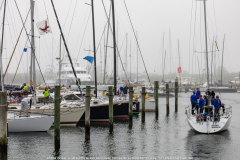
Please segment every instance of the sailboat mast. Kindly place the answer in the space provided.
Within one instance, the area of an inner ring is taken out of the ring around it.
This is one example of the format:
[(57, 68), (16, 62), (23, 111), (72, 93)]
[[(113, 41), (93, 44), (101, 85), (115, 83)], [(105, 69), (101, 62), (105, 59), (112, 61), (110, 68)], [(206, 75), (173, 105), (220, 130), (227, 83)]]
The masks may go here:
[(95, 94), (97, 98), (97, 78), (96, 63), (96, 54), (95, 39), (95, 30), (94, 15), (94, 5), (93, 0), (91, 0), (92, 14), (92, 20), (93, 34), (93, 44), (94, 58), (94, 65), (95, 79)]
[(4, 8), (3, 21), (2, 26), (3, 24), (2, 29), (2, 38), (1, 42), (0, 55), (0, 59), (1, 65), (0, 63), (1, 67), (0, 65), (1, 69), (0, 71), (1, 73), (1, 80), (2, 92), (6, 91), (4, 89), (4, 79), (3, 72), (2, 57), (3, 43), (4, 31), (5, 19), (6, 5), (6, 0), (5, 0), (4, 4)]
[[(138, 45), (137, 47), (137, 84), (138, 82)], [(137, 40), (138, 42), (138, 35), (136, 35)], [(137, 33), (136, 32), (136, 34), (137, 34)]]
[[(178, 47), (179, 61), (179, 67), (181, 67), (180, 62), (180, 56), (179, 43), (179, 39), (178, 42)], [(179, 73), (179, 78), (180, 82), (179, 85), (179, 89), (181, 86), (181, 73)], [(181, 89), (180, 90), (181, 92)]]
[(60, 44), (59, 57), (59, 84), (61, 87), (61, 33), (60, 35)]
[(213, 56), (214, 50), (213, 52), (214, 48), (214, 36), (213, 38), (212, 51), (212, 55), (211, 68), (211, 86), (213, 86), (212, 79), (212, 70), (213, 60)]
[(79, 81), (78, 81), (76, 73), (72, 62), (72, 59), (71, 59), (69, 51), (64, 37), (61, 26), (59, 22), (57, 14), (53, 3), (53, 0), (51, 0), (52, 5), (54, 12), (54, 13), (56, 17), (57, 22), (59, 27), (60, 32), (65, 46), (65, 50), (66, 49), (69, 60), (74, 74), (76, 82), (79, 88), (80, 92), (82, 92), (80, 86)]
[(130, 41), (130, 82), (131, 80), (131, 39)]
[(36, 87), (36, 77), (35, 62), (35, 47), (34, 32), (34, 6), (35, 2), (32, 0), (30, 0), (31, 10), (31, 41), (32, 47), (33, 47), (31, 51), (32, 63), (32, 73), (33, 79), (32, 77), (33, 81), (33, 104), (36, 104), (36, 91), (35, 93)]
[(113, 23), (112, 21), (113, 25), (113, 39), (114, 53), (114, 94), (115, 96), (117, 92), (117, 88), (116, 75), (116, 45), (115, 30), (115, 20), (114, 5), (114, 0), (111, 0), (112, 4), (112, 19)]
[(223, 59), (224, 49), (225, 35), (224, 33), (223, 47), (222, 55), (222, 59), (221, 72), (221, 88), (222, 86), (222, 79), (223, 65)]
[(208, 52), (207, 37), (207, 24), (206, 20), (207, 22), (206, 17), (207, 19), (206, 14), (206, 0), (204, 0), (204, 13), (205, 27), (205, 39), (206, 53), (206, 57), (207, 71), (207, 85), (209, 90), (209, 75), (208, 60)]

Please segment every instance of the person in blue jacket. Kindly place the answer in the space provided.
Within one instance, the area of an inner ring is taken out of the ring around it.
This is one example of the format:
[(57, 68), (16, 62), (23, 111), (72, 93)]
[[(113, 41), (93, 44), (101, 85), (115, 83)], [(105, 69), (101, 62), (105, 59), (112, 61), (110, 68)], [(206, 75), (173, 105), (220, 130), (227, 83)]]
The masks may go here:
[(191, 94), (190, 102), (191, 100), (192, 108), (192, 116), (194, 114), (194, 110), (197, 102), (197, 95), (196, 97), (195, 93), (194, 91), (192, 96)]
[(197, 98), (197, 101), (199, 101), (199, 97), (201, 94), (200, 90), (198, 89), (200, 88), (196, 88), (197, 90), (196, 94)]
[(219, 95), (217, 95), (215, 100), (214, 101), (215, 112), (217, 116), (218, 115), (220, 107), (221, 107), (221, 100), (219, 99)]
[(202, 95), (199, 95), (199, 99), (200, 97), (199, 102), (199, 115), (200, 113), (199, 118), (202, 120), (200, 121), (204, 120), (203, 114), (204, 106), (204, 99), (202, 99)]

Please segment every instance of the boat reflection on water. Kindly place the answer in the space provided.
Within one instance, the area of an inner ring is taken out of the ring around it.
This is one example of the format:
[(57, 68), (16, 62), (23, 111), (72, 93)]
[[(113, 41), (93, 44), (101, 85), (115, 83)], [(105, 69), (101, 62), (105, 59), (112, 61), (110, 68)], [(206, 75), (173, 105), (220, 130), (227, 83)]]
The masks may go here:
[[(232, 144), (232, 141), (230, 131), (228, 130), (224, 132), (217, 133), (213, 135), (213, 134), (207, 135), (209, 134), (200, 134), (197, 132), (193, 130), (189, 130), (188, 133), (188, 135), (185, 139), (186, 143), (185, 144), (185, 151), (187, 152), (186, 155), (193, 155), (191, 156), (194, 160), (195, 158), (204, 159), (222, 159), (222, 157), (224, 157), (229, 154), (229, 149), (231, 148), (225, 147)], [(231, 159), (231, 156), (229, 156), (229, 159)]]

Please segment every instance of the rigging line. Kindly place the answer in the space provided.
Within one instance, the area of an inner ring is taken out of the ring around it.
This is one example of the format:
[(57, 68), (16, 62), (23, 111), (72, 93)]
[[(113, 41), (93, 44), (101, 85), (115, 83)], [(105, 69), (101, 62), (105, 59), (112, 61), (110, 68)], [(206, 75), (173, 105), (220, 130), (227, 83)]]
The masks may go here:
[(216, 21), (215, 6), (214, 0), (213, 1), (214, 14), (215, 24), (216, 30), (216, 36), (217, 34), (217, 25), (216, 24), (217, 24)]
[(45, 0), (43, 0), (45, 9), (46, 15), (48, 18), (47, 10), (46, 9)]
[[(80, 32), (77, 40), (76, 42), (76, 46), (75, 46), (73, 54), (74, 52), (75, 54), (75, 51), (78, 45), (77, 45), (79, 40), (81, 36), (79, 35), (82, 33)], [(84, 11), (84, 19), (82, 24), (80, 30), (81, 31), (83, 29), (85, 20), (86, 19), (86, 15)], [(89, 10), (89, 15), (90, 17), (91, 10)], [(85, 8), (84, 7), (84, 9), (85, 9)]]
[[(10, 32), (10, 36), (11, 38), (12, 44), (14, 44), (13, 41), (12, 37), (17, 37), (15, 36), (16, 34), (16, 28), (14, 28), (11, 30), (9, 24), (8, 27)], [(8, 12), (11, 14), (9, 14), (10, 16), (11, 23), (15, 25), (11, 25), (13, 26), (17, 26), (15, 22), (16, 21), (12, 21), (13, 19), (14, 17), (15, 18), (13, 13), (13, 17), (12, 19), (12, 17), (11, 13), (13, 12)], [(13, 11), (12, 7), (11, 10), (10, 10), (9, 6), (13, 7), (10, 5), (8, 5), (7, 6), (9, 10), (10, 11)], [(8, 19), (9, 19), (8, 17), (7, 19), (8, 15), (7, 13), (6, 18), (7, 23), (9, 23)], [(22, 82), (22, 74), (20, 77), (20, 78)], [(18, 47), (19, 52), (20, 50), (18, 45)], [(13, 35), (11, 31), (14, 30), (13, 31)], [(17, 61), (15, 58), (16, 62), (17, 64)], [(8, 3), (10, 4), (12, 2)]]
[(1, 6), (0, 9), (1, 11), (2, 7), (4, 0), (2, 0)]
[[(24, 51), (22, 51), (22, 54), (20, 59), (16, 70), (11, 84), (12, 85), (15, 79), (15, 77), (16, 75), (21, 61)], [(26, 41), (25, 46), (26, 48), (27, 42), (27, 38)], [(29, 33), (30, 35), (30, 32)]]
[(77, 4), (78, 1), (76, 0), (76, 1), (73, 14), (70, 26), (68, 34), (67, 40), (67, 42), (70, 34), (70, 33), (73, 20), (74, 17)]
[(141, 57), (143, 62), (146, 73), (150, 84), (150, 86), (152, 86), (151, 83), (148, 73), (146, 67), (142, 54), (139, 44), (137, 39), (136, 34), (134, 30), (132, 22), (129, 14), (128, 9), (126, 5), (125, 0), (123, 0), (125, 5), (125, 7), (127, 11), (128, 15), (131, 25), (133, 31), (137, 44), (138, 48), (140, 52)]
[(190, 68), (191, 68), (190, 65), (190, 61), (191, 63), (190, 58), (191, 57), (190, 54), (191, 56), (190, 51), (191, 46), (190, 48), (191, 40), (191, 35), (192, 31), (191, 33), (192, 29), (191, 31), (192, 22), (192, 18), (193, 6), (193, 2), (192, 0), (192, 5), (191, 14), (191, 18), (190, 27), (190, 31), (189, 44), (189, 65), (188, 78), (189, 76), (190, 71), (191, 73)]
[[(20, 37), (24, 26), (23, 25), (18, 38), (13, 51), (10, 59), (4, 74), (4, 78), (8, 70), (10, 64), (13, 56), (15, 52), (16, 47), (19, 41), (19, 39)], [(29, 10), (26, 18), (24, 24), (25, 25), (27, 19), (30, 11), (32, 9), (30, 8)]]
[[(42, 77), (45, 84), (46, 85), (45, 79), (44, 78), (40, 67), (36, 56), (35, 53), (35, 48), (34, 50), (31, 42), (28, 36), (27, 37), (27, 38), (31, 46), (31, 50), (33, 51), (33, 54), (37, 63)], [(19, 9), (17, 4), (16, 0), (14, 0), (18, 11), (19, 15), (24, 26), (25, 32), (27, 36), (27, 33), (25, 25), (24, 25), (22, 17)]]
[[(68, 18), (69, 12), (72, 4), (72, 0), (71, 1), (70, 6), (69, 6), (67, 15), (64, 23), (63, 30), (64, 30), (66, 23), (66, 22)], [(63, 53), (63, 58), (65, 56)], [(64, 51), (64, 53), (65, 53), (65, 52)], [(56, 56), (56, 53), (55, 54)]]
[[(118, 45), (116, 43), (116, 47), (118, 55), (118, 56), (120, 59), (120, 61), (122, 65), (123, 70), (125, 74), (125, 78), (127, 79), (127, 75), (123, 65), (123, 63), (118, 49)], [(105, 5), (103, 1), (103, 0), (102, 1), (102, 3), (104, 8), (105, 14), (108, 20), (109, 25), (112, 35), (113, 33), (112, 28), (110, 22), (109, 18), (108, 18), (106, 10)]]
[[(78, 53), (77, 59), (78, 61), (79, 54), (82, 46), (83, 40), (85, 36), (86, 31), (88, 24), (89, 19), (91, 14), (91, 10), (90, 9), (89, 13), (86, 25), (84, 31), (84, 35), (83, 33), (82, 39), (80, 45), (80, 47)], [(79, 35), (79, 37), (80, 37), (80, 36)]]
[(65, 47), (65, 48), (67, 52), (68, 56), (71, 66), (71, 67), (73, 71), (76, 82), (79, 89), (81, 93), (82, 96), (82, 91), (81, 91), (79, 79), (78, 79), (73, 65), (72, 60), (70, 56), (70, 54), (65, 40), (62, 30), (58, 17), (54, 6), (53, 0), (51, 0), (52, 5), (55, 16), (57, 21), (60, 32), (61, 32), (61, 36), (63, 40)]

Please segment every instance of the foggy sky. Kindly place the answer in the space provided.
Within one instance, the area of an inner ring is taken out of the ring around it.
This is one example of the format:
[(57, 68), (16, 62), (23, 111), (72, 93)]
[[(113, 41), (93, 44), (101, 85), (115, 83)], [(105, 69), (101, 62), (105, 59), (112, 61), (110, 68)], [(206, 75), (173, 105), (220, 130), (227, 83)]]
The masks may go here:
[[(141, 52), (148, 72), (162, 75), (163, 63), (163, 58), (166, 50), (165, 73), (176, 72), (179, 63), (178, 48), (178, 41), (179, 39), (180, 62), (183, 71), (191, 73), (195, 73), (199, 71), (197, 57), (199, 61), (200, 70), (206, 69), (206, 63), (205, 54), (200, 52), (204, 52), (205, 48), (205, 41), (203, 17), (203, 2), (199, 1), (185, 0), (125, 0), (134, 28), (137, 33)], [(240, 67), (239, 59), (240, 29), (240, 21), (239, 17), (240, 13), (239, 7), (240, 1), (234, 0), (207, 0), (208, 51), (212, 51), (212, 45), (214, 35), (220, 51), (213, 54), (216, 54), (213, 66), (219, 67), (221, 63), (224, 33), (226, 35), (224, 55), (224, 67), (231, 72), (238, 72)], [(92, 32), (91, 6), (84, 4), (92, 2), (89, 0), (54, 0), (55, 7), (65, 36), (70, 53), (72, 57), (78, 57), (82, 67), (87, 67), (89, 62), (83, 59), (89, 52), (84, 50), (93, 49)], [(53, 65), (56, 70), (58, 69), (58, 63), (56, 59), (59, 55), (59, 37), (60, 33), (50, 0), (36, 0), (35, 7), (35, 22), (43, 21), (48, 16), (53, 33), (35, 39), (36, 49), (36, 55), (40, 64), (41, 69), (44, 73), (48, 65)], [(135, 39), (123, 0), (115, 0), (116, 28), (118, 35), (117, 41), (119, 49), (122, 48), (120, 53), (123, 65), (126, 67), (126, 33), (128, 33), (127, 54), (127, 70), (130, 71), (130, 40), (131, 42), (131, 68), (132, 72), (136, 72), (137, 65), (136, 58), (137, 48)], [(8, 1), (5, 24), (3, 58), (3, 70), (5, 70), (21, 29), (22, 23), (15, 5), (14, 1)], [(107, 20), (101, 0), (94, 0), (96, 43), (97, 48)], [(20, 58), (27, 39), (24, 29), (9, 68), (9, 73), (15, 73), (16, 68)], [(19, 72), (24, 73), (28, 76), (28, 67), (30, 64), (30, 49), (29, 47), (27, 53), (23, 53), (23, 59), (20, 65)], [(29, 7), (29, 0), (17, 0), (17, 1), (23, 20), (25, 20)], [(113, 67), (113, 53), (111, 48), (108, 47), (107, 68), (110, 75)], [(97, 62), (99, 66), (103, 65), (104, 45), (103, 40), (97, 53)], [(139, 50), (139, 73), (145, 72), (142, 59)], [(27, 32), (30, 32), (30, 14), (26, 23)], [(110, 0), (104, 0), (107, 12), (109, 12)], [(113, 46), (111, 31), (109, 32), (109, 46)], [(119, 73), (123, 73), (121, 62), (119, 59)], [(3, 8), (1, 8), (0, 20), (2, 24)], [(35, 23), (35, 36), (39, 36)], [(62, 56), (67, 54), (65, 53), (62, 42)], [(84, 30), (86, 26), (86, 31), (84, 36)], [(93, 51), (89, 54), (93, 56)], [(87, 24), (88, 15), (90, 16)], [(26, 46), (30, 47), (29, 42)], [(209, 58), (210, 63), (212, 58)], [(81, 41), (82, 45), (80, 49)]]

